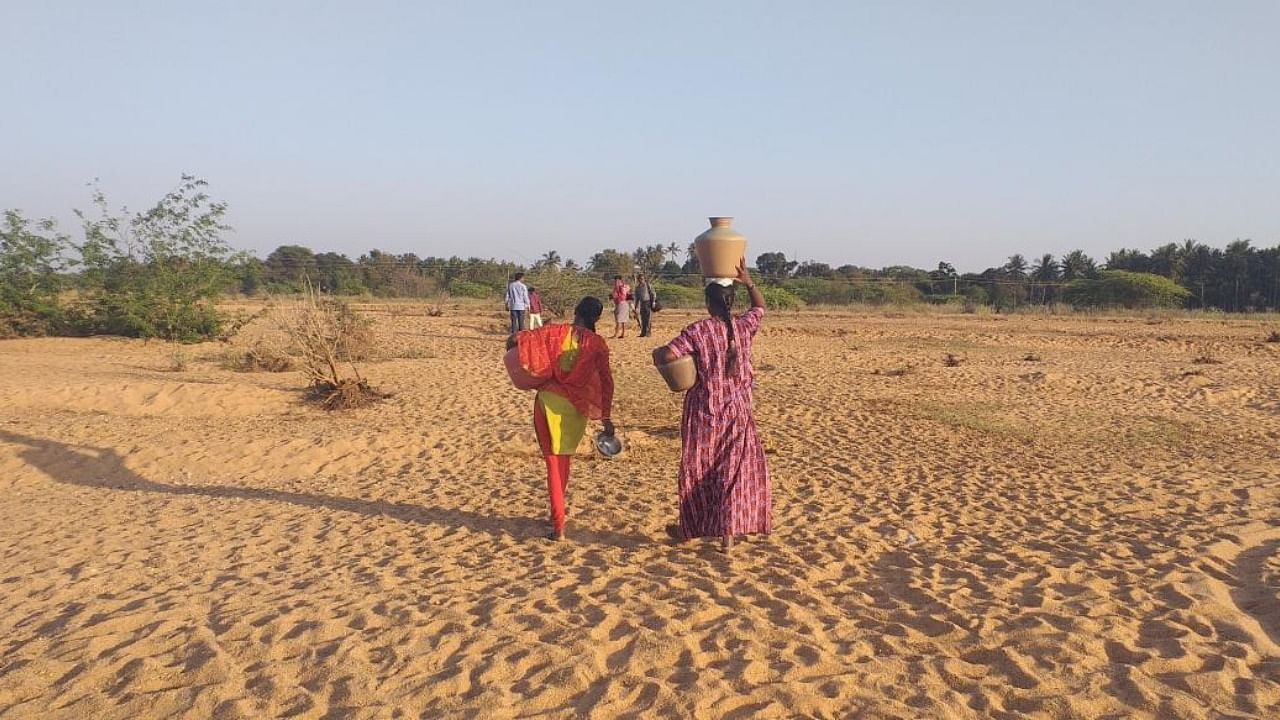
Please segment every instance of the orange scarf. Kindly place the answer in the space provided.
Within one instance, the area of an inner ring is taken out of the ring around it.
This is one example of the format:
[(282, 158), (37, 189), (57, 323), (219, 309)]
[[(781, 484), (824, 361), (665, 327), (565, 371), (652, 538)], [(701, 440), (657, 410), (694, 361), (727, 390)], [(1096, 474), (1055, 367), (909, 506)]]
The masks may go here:
[[(518, 333), (516, 338), (521, 365), (533, 375), (548, 381), (540, 388), (564, 396), (580, 413), (591, 419), (601, 419), (608, 416), (611, 409), (614, 387), (609, 365), (609, 349), (603, 338), (591, 331), (566, 324), (551, 324), (535, 330)], [(579, 348), (577, 360), (569, 370), (562, 369), (559, 362), (565, 340), (570, 332), (576, 332)]]

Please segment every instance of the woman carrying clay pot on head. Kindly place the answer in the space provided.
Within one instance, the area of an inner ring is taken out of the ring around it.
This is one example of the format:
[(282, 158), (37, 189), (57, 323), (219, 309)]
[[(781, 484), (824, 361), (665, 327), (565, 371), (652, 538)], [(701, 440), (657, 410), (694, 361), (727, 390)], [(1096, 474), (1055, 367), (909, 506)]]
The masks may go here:
[(605, 435), (614, 436), (615, 429), (610, 417), (614, 388), (609, 362), (609, 349), (604, 339), (594, 331), (604, 306), (598, 298), (585, 297), (575, 307), (573, 324), (552, 324), (514, 335), (508, 345), (518, 348), (520, 366), (539, 380), (533, 411), (535, 432), (547, 467), (547, 482), (551, 509), (552, 539), (563, 540), (565, 533), (565, 500), (572, 458), (585, 432), (588, 420), (601, 420)]
[[(679, 524), (668, 530), (679, 541), (700, 537), (719, 537), (726, 552), (739, 535), (771, 532), (771, 486), (764, 454), (753, 416), (753, 387), (752, 344), (765, 312), (765, 300), (748, 273), (744, 258), (739, 264), (735, 280), (710, 281), (704, 290), (709, 318), (690, 324), (674, 341), (653, 351), (655, 365), (664, 365), (684, 356), (693, 355), (699, 380), (685, 395), (681, 425), (682, 451), (679, 472)], [(752, 307), (742, 315), (733, 316), (737, 283), (746, 286)]]

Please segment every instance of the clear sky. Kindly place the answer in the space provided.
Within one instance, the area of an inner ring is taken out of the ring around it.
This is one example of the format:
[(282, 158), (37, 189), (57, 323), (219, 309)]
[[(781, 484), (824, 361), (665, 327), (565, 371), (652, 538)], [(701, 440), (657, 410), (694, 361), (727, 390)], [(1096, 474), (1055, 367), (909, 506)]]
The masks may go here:
[(185, 172), (201, 175), (231, 207), (232, 244), (263, 253), (286, 242), (357, 255), (370, 247), (426, 255), (498, 256), (528, 262), (550, 248), (581, 260), (597, 248), (688, 241), (705, 228), (708, 214), (734, 215), (755, 252), (773, 249), (834, 264), (933, 266), (945, 259), (965, 271), (1000, 264), (1007, 255), (1152, 246), (1191, 237), (1217, 245), (1242, 236), (1269, 247), (1280, 242), (1280, 2), (1273, 0), (1070, 0), (823, 2), (557, 2), (284, 2), (77, 2), (0, 0), (4, 44), (0, 64), (0, 205), (43, 217), (88, 205), (85, 182), (97, 177), (113, 202), (136, 208), (153, 202)]

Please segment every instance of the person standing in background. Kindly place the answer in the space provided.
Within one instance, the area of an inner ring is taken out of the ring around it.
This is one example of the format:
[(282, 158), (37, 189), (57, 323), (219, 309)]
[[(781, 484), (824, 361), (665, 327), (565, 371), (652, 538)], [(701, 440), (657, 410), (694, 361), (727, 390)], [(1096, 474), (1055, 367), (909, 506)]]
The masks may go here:
[(649, 337), (651, 333), (651, 323), (653, 306), (656, 295), (647, 277), (643, 274), (637, 274), (636, 285), (634, 289), (634, 302), (640, 325), (640, 337)]
[(524, 272), (517, 272), (512, 281), (508, 284), (506, 294), (506, 306), (510, 312), (511, 322), (511, 334), (515, 334), (524, 329), (525, 316), (530, 306), (529, 289), (522, 281)]
[(531, 330), (537, 329), (543, 326), (543, 321), (542, 317), (543, 307), (540, 295), (536, 288), (531, 286), (528, 288), (529, 296), (529, 308), (528, 329)]
[(621, 275), (615, 275), (611, 295), (611, 300), (614, 305), (614, 311), (615, 329), (613, 339), (625, 338), (626, 327), (629, 322), (631, 288), (626, 284)]

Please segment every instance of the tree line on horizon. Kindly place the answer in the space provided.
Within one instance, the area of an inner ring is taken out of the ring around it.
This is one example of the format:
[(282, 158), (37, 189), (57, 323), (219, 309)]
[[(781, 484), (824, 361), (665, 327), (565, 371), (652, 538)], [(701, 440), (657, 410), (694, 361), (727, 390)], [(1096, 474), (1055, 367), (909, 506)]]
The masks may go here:
[[(825, 263), (793, 261), (778, 251), (758, 254), (753, 268), (768, 285), (790, 293), (802, 304), (961, 302), (993, 305), (1005, 309), (1028, 304), (1122, 305), (1132, 307), (1146, 304), (1239, 312), (1280, 310), (1280, 246), (1256, 249), (1250, 240), (1235, 240), (1220, 250), (1192, 239), (1144, 252), (1136, 249), (1113, 250), (1101, 264), (1080, 249), (1062, 255), (1044, 254), (1032, 261), (1015, 253), (1002, 266), (961, 274), (949, 262), (940, 262), (933, 271), (900, 265), (876, 269), (847, 264), (835, 268)], [(494, 259), (425, 257), (371, 251), (353, 260), (339, 253), (318, 253), (299, 245), (280, 246), (261, 261), (251, 257), (240, 269), (241, 291), (297, 292), (309, 279), (326, 292), (349, 295), (370, 294), (382, 297), (434, 297), (443, 294), (484, 299), (496, 296), (515, 272), (528, 272), (532, 279), (582, 274), (606, 281), (616, 275), (631, 277), (640, 272), (671, 288), (701, 288), (701, 276), (693, 246), (673, 243), (643, 246), (629, 252), (609, 248), (594, 254), (583, 266), (550, 250), (529, 266)]]
[[(427, 256), (371, 250), (355, 258), (294, 244), (279, 246), (264, 258), (233, 250), (224, 238), (227, 206), (209, 198), (204, 181), (185, 175), (177, 187), (144, 213), (112, 212), (100, 190), (92, 193), (96, 213), (75, 212), (82, 228), (79, 242), (59, 230), (52, 220), (30, 221), (18, 210), (6, 210), (0, 228), (0, 335), (49, 334), (110, 334), (190, 340), (216, 335), (221, 322), (213, 304), (222, 293), (267, 294), (298, 293), (311, 286), (331, 295), (420, 298), (463, 297), (500, 301), (502, 290), (516, 272), (527, 272), (530, 283), (542, 287), (554, 313), (586, 293), (605, 294), (609, 278), (644, 273), (652, 278), (666, 306), (700, 306), (702, 281), (692, 244), (657, 243), (630, 250), (602, 249), (581, 265), (551, 249), (529, 266), (496, 259)], [(1111, 252), (1100, 264), (1081, 250), (1030, 259), (1015, 253), (1002, 266), (961, 274), (947, 261), (930, 270), (898, 265), (878, 269), (792, 260), (779, 251), (757, 254), (754, 265), (773, 306), (786, 309), (809, 305), (949, 303), (1010, 309), (1023, 305), (1065, 304), (1093, 307), (1181, 307), (1235, 312), (1280, 310), (1280, 246), (1259, 249), (1249, 240), (1235, 240), (1221, 249), (1189, 239), (1144, 251), (1129, 248)]]

